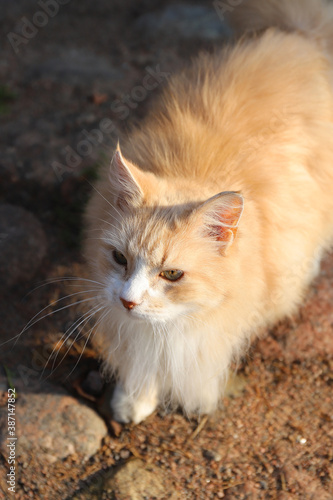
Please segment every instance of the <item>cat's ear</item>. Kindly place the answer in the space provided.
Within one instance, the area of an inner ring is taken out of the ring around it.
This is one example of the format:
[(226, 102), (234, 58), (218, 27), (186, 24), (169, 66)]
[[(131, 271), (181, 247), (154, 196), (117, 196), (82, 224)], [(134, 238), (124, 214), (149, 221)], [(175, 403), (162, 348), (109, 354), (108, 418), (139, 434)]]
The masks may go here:
[(143, 192), (140, 183), (140, 179), (143, 175), (140, 170), (122, 156), (119, 145), (118, 145), (111, 162), (109, 176), (113, 190), (114, 190), (117, 197), (117, 204), (120, 206), (128, 206), (137, 204), (143, 197)]
[(204, 235), (214, 239), (219, 242), (224, 250), (232, 244), (236, 237), (239, 224), (244, 208), (244, 200), (242, 195), (238, 192), (223, 192), (209, 199), (199, 207), (198, 212), (200, 215)]

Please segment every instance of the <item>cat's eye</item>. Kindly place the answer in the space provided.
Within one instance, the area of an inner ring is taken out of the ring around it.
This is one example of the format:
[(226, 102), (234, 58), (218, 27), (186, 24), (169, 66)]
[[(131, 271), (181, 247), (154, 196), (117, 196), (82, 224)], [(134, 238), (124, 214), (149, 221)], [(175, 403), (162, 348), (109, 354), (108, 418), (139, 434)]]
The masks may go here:
[(112, 254), (114, 259), (118, 264), (122, 266), (126, 266), (127, 264), (127, 260), (125, 256), (120, 252), (116, 250), (114, 250)]
[(177, 281), (184, 276), (184, 272), (180, 270), (168, 270), (160, 273), (160, 277), (170, 281)]

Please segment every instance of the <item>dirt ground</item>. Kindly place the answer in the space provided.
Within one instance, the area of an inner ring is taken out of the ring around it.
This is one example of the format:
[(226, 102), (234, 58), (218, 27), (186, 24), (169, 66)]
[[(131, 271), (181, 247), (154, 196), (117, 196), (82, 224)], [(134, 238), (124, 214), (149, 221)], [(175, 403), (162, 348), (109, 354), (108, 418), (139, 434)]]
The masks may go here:
[[(18, 0), (12, 3), (0, 0), (2, 44), (0, 50), (0, 116), (1, 130), (0, 189), (1, 203), (25, 209), (39, 221), (42, 232), (36, 242), (46, 250), (38, 260), (26, 236), (6, 254), (0, 252), (0, 267), (4, 281), (0, 286), (1, 343), (0, 358), (2, 377), (10, 387), (14, 380), (25, 379), (21, 389), (47, 403), (46, 395), (39, 388), (45, 379), (104, 418), (108, 431), (94, 454), (86, 460), (76, 449), (64, 457), (48, 462), (43, 459), (38, 444), (40, 429), (38, 417), (34, 423), (36, 446), (16, 460), (16, 491), (12, 494), (7, 490), (8, 457), (1, 447), (0, 460), (0, 498), (35, 499), (211, 499), (294, 499), (333, 500), (333, 494), (333, 255), (326, 255), (319, 274), (299, 312), (262, 335), (239, 367), (230, 392), (223, 400), (221, 409), (212, 416), (199, 419), (159, 410), (140, 425), (119, 426), (106, 414), (104, 402), (109, 396), (111, 386), (98, 380), (99, 356), (83, 338), (75, 340), (60, 352), (67, 355), (55, 371), (47, 358), (62, 335), (82, 315), (82, 304), (75, 305), (75, 296), (60, 304), (55, 301), (72, 293), (71, 282), (59, 278), (85, 275), (85, 266), (80, 253), (83, 211), (100, 164), (106, 160), (120, 130), (125, 131), (144, 116), (169, 74), (179, 69), (200, 50), (212, 50), (223, 43), (227, 28), (219, 29), (212, 3), (201, 1), (178, 3), (161, 0), (67, 1), (53, 0), (53, 12), (37, 17), (42, 8), (35, 0)], [(36, 314), (46, 307), (44, 314), (52, 313), (25, 331), (16, 341), (5, 342), (16, 337)], [(0, 247), (7, 244), (16, 226), (2, 231), (0, 224)], [(7, 387), (0, 384), (0, 409), (6, 409)], [(158, 73), (154, 89), (145, 88), (145, 76)], [(23, 411), (20, 422), (23, 435), (25, 422)], [(95, 376), (97, 388), (89, 381)], [(72, 307), (56, 310), (71, 303)]]

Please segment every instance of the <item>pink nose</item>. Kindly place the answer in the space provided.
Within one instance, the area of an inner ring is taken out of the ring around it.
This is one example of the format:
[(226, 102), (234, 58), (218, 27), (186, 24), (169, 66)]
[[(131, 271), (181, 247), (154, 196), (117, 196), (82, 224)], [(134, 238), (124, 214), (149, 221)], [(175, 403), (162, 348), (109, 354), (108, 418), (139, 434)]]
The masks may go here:
[(129, 310), (133, 309), (137, 304), (133, 302), (129, 301), (126, 300), (121, 297), (120, 298), (120, 299), (124, 307)]

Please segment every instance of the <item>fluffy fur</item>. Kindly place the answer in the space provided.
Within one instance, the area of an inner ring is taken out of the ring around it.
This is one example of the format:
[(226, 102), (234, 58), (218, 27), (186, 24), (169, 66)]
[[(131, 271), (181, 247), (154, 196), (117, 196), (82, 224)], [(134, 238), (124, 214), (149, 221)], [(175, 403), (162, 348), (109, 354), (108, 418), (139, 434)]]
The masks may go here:
[[(292, 313), (302, 300), (307, 287), (317, 272), (322, 253), (331, 246), (333, 238), (333, 107), (332, 68), (329, 49), (332, 44), (331, 9), (325, 3), (314, 0), (293, 1), (249, 0), (233, 10), (232, 18), (237, 27), (262, 30), (261, 35), (245, 37), (235, 45), (213, 55), (201, 54), (191, 66), (170, 80), (167, 87), (143, 123), (122, 141), (102, 179), (98, 184), (87, 211), (86, 255), (92, 278), (102, 288), (96, 300), (103, 309), (97, 321), (96, 334), (107, 367), (115, 373), (118, 383), (112, 402), (116, 420), (139, 422), (163, 401), (182, 406), (185, 412), (211, 412), (216, 408), (225, 384), (230, 363), (242, 354), (260, 329)], [(174, 283), (164, 279), (160, 273), (172, 269), (184, 271), (184, 276)], [(115, 249), (126, 257), (127, 265), (122, 266), (114, 260)]]

